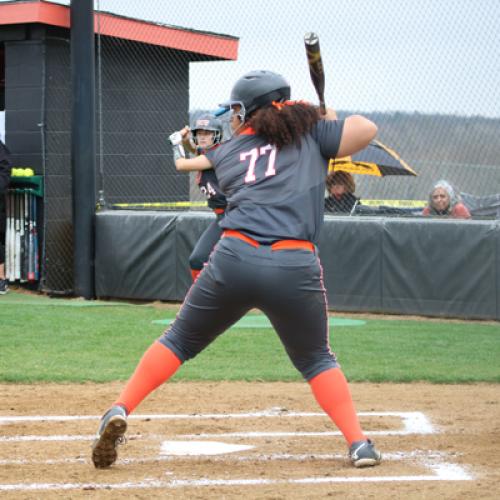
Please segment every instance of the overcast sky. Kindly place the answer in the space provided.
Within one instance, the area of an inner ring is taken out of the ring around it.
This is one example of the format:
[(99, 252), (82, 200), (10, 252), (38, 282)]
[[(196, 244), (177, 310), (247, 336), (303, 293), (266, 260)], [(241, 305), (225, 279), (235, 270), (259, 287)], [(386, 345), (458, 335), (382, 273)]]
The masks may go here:
[(500, 118), (500, 0), (254, 0), (247, 2), (228, 0), (94, 0), (96, 9), (163, 23), (240, 37), (238, 62), (190, 63), (190, 108), (213, 108), (228, 97), (233, 82), (247, 71), (254, 69), (270, 69), (283, 74), (292, 85), (292, 98), (316, 99), (307, 68), (303, 39), (305, 32), (314, 31), (319, 34), (326, 75), (326, 102), (337, 109), (369, 111), (417, 111), (423, 113), (475, 114)]

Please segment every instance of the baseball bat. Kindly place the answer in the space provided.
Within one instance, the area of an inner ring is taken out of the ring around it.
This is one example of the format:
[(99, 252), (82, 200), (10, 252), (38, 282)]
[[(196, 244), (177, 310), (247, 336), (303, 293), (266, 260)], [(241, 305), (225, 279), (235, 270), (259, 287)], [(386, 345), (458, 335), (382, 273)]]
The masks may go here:
[(24, 236), (23, 247), (24, 251), (23, 266), (23, 277), (24, 281), (28, 281), (29, 263), (29, 195), (30, 197), (29, 190), (25, 190), (23, 194), (24, 208)]
[(11, 190), (8, 190), (6, 200), (6, 233), (5, 256), (5, 271), (6, 279), (10, 282), (11, 257), (12, 250), (11, 247), (11, 235), (12, 231), (11, 224), (11, 196), (12, 198)]
[(33, 242), (34, 252), (33, 256), (34, 260), (34, 265), (35, 281), (38, 281), (40, 277), (40, 270), (39, 253), (38, 242), (37, 219), (37, 198), (35, 194), (33, 197)]
[(15, 262), (15, 280), (20, 280), (21, 274), (21, 211), (21, 202), (19, 193), (16, 192), (15, 199)]
[(9, 255), (10, 256), (9, 263), (9, 274), (8, 278), (10, 282), (15, 280), (15, 220), (14, 216), (15, 212), (15, 191), (11, 190), (9, 195), (10, 201), (10, 215), (9, 219), (10, 231), (10, 237), (9, 246), (10, 250)]
[(19, 198), (20, 212), (20, 235), (19, 264), (20, 271), (19, 272), (19, 278), (22, 283), (24, 280), (24, 260), (25, 256), (24, 253), (25, 247), (24, 243), (25, 239), (25, 222), (24, 199), (24, 193), (22, 189), (18, 194)]
[(29, 238), (28, 242), (29, 252), (28, 275), (28, 281), (35, 281), (34, 257), (34, 253), (33, 230), (33, 213), (32, 200), (35, 195), (30, 193), (28, 194), (29, 210)]
[(304, 37), (304, 41), (311, 79), (318, 97), (319, 99), (319, 105), (321, 114), (326, 115), (326, 108), (324, 95), (325, 85), (325, 77), (320, 48), (319, 39), (318, 35), (312, 32), (308, 32)]

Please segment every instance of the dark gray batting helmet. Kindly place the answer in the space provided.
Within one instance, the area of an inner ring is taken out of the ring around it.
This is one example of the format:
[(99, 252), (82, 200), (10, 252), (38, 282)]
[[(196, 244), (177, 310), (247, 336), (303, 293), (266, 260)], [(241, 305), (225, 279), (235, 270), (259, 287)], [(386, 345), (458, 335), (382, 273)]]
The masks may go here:
[(228, 108), (232, 105), (239, 104), (244, 108), (244, 116), (248, 117), (252, 112), (275, 101), (282, 102), (290, 99), (290, 86), (283, 76), (273, 72), (264, 70), (257, 70), (247, 73), (238, 80), (233, 87), (231, 93), (230, 100), (220, 105), (222, 107)]
[(203, 114), (195, 120), (195, 123), (191, 130), (193, 137), (193, 139), (197, 145), (196, 135), (198, 130), (210, 131), (214, 131), (214, 144), (220, 143), (222, 137), (223, 127), (222, 121), (218, 119), (214, 116), (210, 114)]

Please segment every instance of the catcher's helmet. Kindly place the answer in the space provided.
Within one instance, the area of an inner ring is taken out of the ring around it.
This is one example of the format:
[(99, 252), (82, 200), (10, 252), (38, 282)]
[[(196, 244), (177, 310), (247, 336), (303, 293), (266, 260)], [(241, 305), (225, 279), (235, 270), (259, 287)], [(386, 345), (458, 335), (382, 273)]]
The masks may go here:
[(234, 85), (231, 92), (230, 100), (220, 105), (220, 106), (228, 108), (232, 105), (237, 104), (241, 105), (245, 116), (262, 107), (271, 104), (273, 101), (282, 102), (290, 99), (290, 86), (283, 76), (273, 72), (264, 70), (257, 70), (244, 74)]
[(214, 116), (210, 114), (203, 114), (195, 120), (195, 125), (191, 129), (194, 141), (197, 145), (197, 140), (196, 136), (198, 130), (210, 131), (214, 131), (213, 141), (214, 145), (220, 143), (222, 138), (223, 126), (222, 121), (218, 119)]

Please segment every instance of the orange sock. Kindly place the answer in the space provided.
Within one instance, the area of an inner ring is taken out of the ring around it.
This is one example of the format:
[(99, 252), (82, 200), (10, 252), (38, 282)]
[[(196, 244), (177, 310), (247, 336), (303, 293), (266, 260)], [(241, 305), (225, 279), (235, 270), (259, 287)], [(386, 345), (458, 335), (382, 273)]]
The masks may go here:
[(170, 378), (177, 370), (181, 364), (179, 358), (168, 348), (156, 340), (148, 349), (143, 356), (119, 397), (114, 404), (124, 406), (128, 413), (131, 413), (141, 401), (155, 389)]
[(191, 275), (193, 280), (193, 284), (195, 282), (197, 278), (201, 271), (202, 270), (199, 270), (191, 269)]
[(366, 439), (361, 429), (349, 388), (348, 384), (342, 371), (338, 368), (332, 368), (319, 374), (309, 381), (313, 393), (317, 401), (322, 408), (329, 416), (342, 433), (350, 446), (355, 441)]

